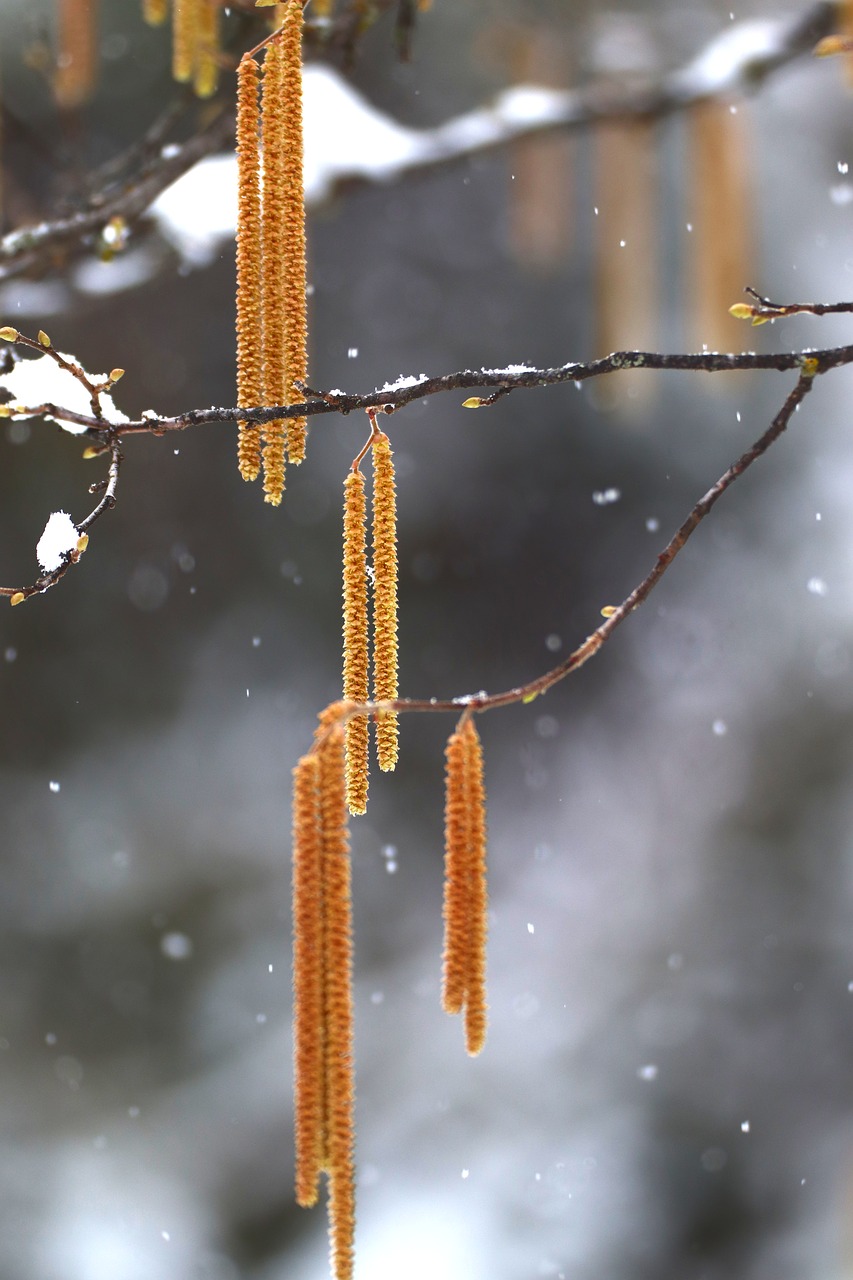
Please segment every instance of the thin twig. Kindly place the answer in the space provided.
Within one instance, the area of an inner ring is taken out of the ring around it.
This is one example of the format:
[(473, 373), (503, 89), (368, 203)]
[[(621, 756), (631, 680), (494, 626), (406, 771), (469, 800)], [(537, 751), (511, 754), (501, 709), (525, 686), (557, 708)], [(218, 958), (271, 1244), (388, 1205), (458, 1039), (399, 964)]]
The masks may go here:
[(768, 320), (802, 314), (810, 314), (816, 316), (822, 316), (830, 314), (845, 314), (853, 312), (853, 302), (839, 302), (830, 304), (820, 303), (797, 303), (787, 304), (775, 303), (760, 294), (752, 286), (747, 286), (744, 291), (755, 299), (759, 306), (749, 308), (755, 317)]
[[(256, 408), (218, 408), (191, 410), (171, 417), (150, 416), (121, 425), (122, 435), (151, 434), (159, 435), (200, 425), (244, 421), (262, 424), (277, 418), (307, 417), (372, 409), (390, 413), (429, 395), (487, 387), (500, 388), (502, 394), (521, 389), (582, 382), (620, 370), (637, 369), (717, 373), (766, 370), (797, 371), (807, 367), (810, 372), (820, 373), (853, 363), (853, 344), (840, 347), (774, 354), (709, 352), (690, 354), (621, 351), (591, 362), (571, 362), (555, 368), (512, 366), (506, 369), (466, 370), (358, 394), (311, 392), (314, 397), (302, 403)], [(98, 423), (78, 414), (67, 420), (97, 428)], [(63, 410), (53, 408), (50, 415), (62, 419)]]

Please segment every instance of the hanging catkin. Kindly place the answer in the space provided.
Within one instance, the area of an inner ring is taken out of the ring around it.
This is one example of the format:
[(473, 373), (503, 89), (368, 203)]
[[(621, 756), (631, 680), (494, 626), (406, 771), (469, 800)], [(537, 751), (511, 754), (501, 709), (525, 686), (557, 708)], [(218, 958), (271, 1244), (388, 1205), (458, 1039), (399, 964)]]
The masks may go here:
[(446, 749), (444, 944), (442, 1001), (445, 1011), (452, 1014), (464, 1012), (467, 1052), (474, 1057), (484, 1047), (487, 1025), (486, 988), (485, 984), (488, 898), (487, 887), (485, 797), (481, 744), (474, 720), (464, 718), (451, 736)]
[[(237, 405), (244, 408), (260, 406), (263, 399), (262, 374), (261, 239), (260, 157), (258, 130), (258, 65), (246, 54), (241, 60), (238, 71), (237, 142), (238, 177), (237, 268), (236, 322), (237, 340)], [(240, 473), (246, 481), (257, 479), (260, 470), (261, 454), (261, 429), (258, 425), (240, 422), (238, 439), (238, 458)]]
[(468, 808), (466, 754), (466, 739), (462, 728), (458, 727), (450, 736), (446, 750), (444, 903), (443, 907), (444, 931), (442, 1005), (445, 1012), (452, 1015), (460, 1013), (464, 1005), (466, 982), (468, 919)]
[(353, 1014), (352, 977), (352, 919), (351, 880), (345, 785), (345, 737), (340, 722), (331, 729), (320, 751), (320, 783), (323, 867), (325, 1015), (325, 1161), (329, 1182), (329, 1223), (332, 1270), (336, 1280), (352, 1280), (355, 1215)]
[[(283, 275), (280, 284), (285, 315), (285, 402), (289, 405), (304, 401), (304, 394), (295, 384), (307, 379), (306, 250), (303, 163), (302, 81), (302, 29), (303, 13), (301, 0), (290, 0), (285, 7), (280, 43), (283, 69), (281, 109), (283, 118), (284, 150), (282, 161), (282, 194), (285, 210), (282, 247)], [(293, 464), (300, 464), (305, 457), (306, 419), (288, 419), (287, 432), (288, 460)]]
[[(378, 433), (372, 440), (373, 473), (373, 697), (378, 701), (392, 701), (398, 697), (398, 662), (397, 617), (398, 612), (396, 506), (394, 466), (389, 438), (383, 433)], [(377, 755), (380, 768), (384, 771), (394, 770), (398, 757), (398, 718), (395, 712), (377, 713)]]
[[(284, 246), (287, 205), (284, 194), (284, 154), (287, 143), (283, 108), (285, 66), (280, 45), (274, 41), (265, 49), (262, 103), (263, 166), (262, 234), (263, 273), (262, 280), (264, 401), (268, 405), (283, 405), (286, 396), (285, 343), (285, 305), (282, 284), (285, 272)], [(263, 456), (265, 502), (280, 505), (285, 485), (285, 425), (282, 419), (265, 424)]]
[[(357, 702), (367, 701), (369, 688), (367, 564), (366, 559), (366, 511), (364, 477), (359, 469), (348, 473), (345, 484), (343, 572), (343, 694), (345, 699)], [(346, 768), (347, 802), (351, 814), (362, 814), (366, 811), (368, 791), (368, 720), (366, 716), (353, 716), (348, 722), (346, 732)]]
[(200, 17), (201, 0), (173, 0), (172, 49), (172, 73), (175, 80), (181, 83), (188, 83), (193, 79), (196, 57), (196, 51)]
[(320, 798), (320, 761), (318, 753), (303, 756), (294, 771), (293, 830), (293, 929), (294, 1117), (296, 1164), (296, 1200), (305, 1208), (317, 1202), (319, 1177), (325, 1154), (324, 976), (322, 951), (323, 945), (323, 855)]
[(336, 702), (321, 715), (313, 751), (301, 759), (294, 772), (293, 824), (294, 1024), (296, 1187), (298, 1203), (308, 1206), (316, 1203), (320, 1171), (326, 1171), (329, 1185), (329, 1225), (332, 1268), (336, 1280), (352, 1280), (355, 1215), (354, 1142), (354, 1100), (351, 876), (345, 778), (345, 735), (343, 725), (346, 704)]
[(199, 0), (199, 4), (193, 79), (194, 93), (201, 98), (207, 98), (214, 94), (218, 85), (220, 48), (219, 31), (220, 8), (218, 0)]
[(468, 834), (470, 875), (469, 894), (469, 953), (465, 1010), (465, 1032), (467, 1053), (472, 1056), (479, 1054), (485, 1043), (487, 1027), (486, 980), (486, 958), (488, 919), (487, 865), (485, 795), (482, 746), (474, 721), (470, 719), (467, 731), (468, 744), (466, 758), (469, 816)]

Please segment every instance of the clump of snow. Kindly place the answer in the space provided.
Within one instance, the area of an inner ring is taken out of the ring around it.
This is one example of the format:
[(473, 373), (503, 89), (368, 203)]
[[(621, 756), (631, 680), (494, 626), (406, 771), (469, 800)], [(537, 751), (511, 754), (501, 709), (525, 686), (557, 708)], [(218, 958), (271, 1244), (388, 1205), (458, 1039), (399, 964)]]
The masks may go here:
[(394, 391), (415, 386), (427, 381), (428, 379), (426, 374), (416, 375), (400, 375), (393, 383), (386, 383), (381, 387), (375, 389), (379, 393)]
[(786, 22), (757, 20), (742, 23), (725, 31), (711, 43), (690, 63), (670, 78), (670, 87), (693, 97), (698, 93), (715, 94), (748, 75), (752, 64), (761, 63), (778, 55), (787, 34)]
[(375, 181), (395, 176), (399, 169), (416, 160), (425, 145), (421, 133), (401, 125), (374, 107), (333, 69), (320, 64), (306, 67), (303, 79), (305, 150), (304, 177), (307, 202), (316, 202), (326, 198), (340, 174), (362, 175)]
[(234, 237), (237, 217), (237, 164), (234, 155), (208, 157), (199, 162), (163, 191), (147, 212), (155, 219), (162, 234), (173, 246), (188, 266), (196, 268), (209, 265), (218, 254), (221, 241)]
[[(92, 416), (91, 397), (80, 381), (46, 354), (32, 359), (24, 358), (16, 362), (9, 373), (0, 375), (0, 386), (12, 395), (15, 403), (25, 408), (35, 409), (46, 402), (73, 412)], [(103, 416), (109, 422), (117, 424), (130, 420), (117, 409), (110, 395), (103, 392), (99, 397)], [(88, 429), (84, 425), (56, 419), (61, 427), (73, 434), (82, 434)], [(92, 384), (104, 383), (108, 374), (92, 374), (83, 370)], [(61, 353), (69, 363), (78, 363), (73, 356)]]
[(45, 572), (52, 572), (61, 566), (66, 555), (76, 549), (80, 535), (68, 512), (60, 511), (51, 514), (36, 548), (37, 560)]

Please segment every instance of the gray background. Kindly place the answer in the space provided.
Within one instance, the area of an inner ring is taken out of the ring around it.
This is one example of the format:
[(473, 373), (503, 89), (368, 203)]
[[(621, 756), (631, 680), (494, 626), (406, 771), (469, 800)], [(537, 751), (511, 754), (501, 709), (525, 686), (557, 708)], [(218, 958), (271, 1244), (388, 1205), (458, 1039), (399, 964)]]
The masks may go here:
[[(491, 851), (490, 1038), (480, 1060), (466, 1060), (459, 1026), (439, 1011), (443, 718), (406, 717), (397, 776), (374, 778), (369, 816), (354, 823), (359, 1160), (359, 1277), (458, 1280), (841, 1277), (853, 1273), (851, 1075), (853, 815), (850, 373), (823, 379), (783, 440), (723, 501), (658, 590), (591, 666), (537, 703), (484, 718)], [(322, 419), (279, 512), (238, 479), (231, 427), (200, 427), (179, 438), (130, 440), (118, 509), (95, 529), (86, 559), (53, 593), (0, 616), (0, 964), (0, 1271), (11, 1280), (305, 1280), (327, 1274), (324, 1216), (292, 1205), (289, 950), (289, 772), (339, 683), (339, 485), (366, 431), (358, 419)], [(661, 377), (639, 412), (604, 411), (587, 388), (520, 392), (485, 412), (463, 412), (456, 394), (414, 405), (388, 422), (399, 467), (402, 692), (436, 697), (510, 686), (545, 670), (596, 626), (601, 606), (624, 598), (697, 498), (769, 421), (793, 380), (774, 373), (733, 376), (725, 388), (685, 374)], [(312, 383), (362, 391), (404, 375), (525, 361), (542, 365), (593, 355), (591, 144), (579, 142), (574, 175), (574, 241), (560, 260), (533, 271), (510, 242), (512, 154), (496, 154), (395, 186), (351, 189), (310, 218)], [(775, 297), (836, 300), (852, 292), (853, 234), (845, 179), (853, 106), (840, 65), (801, 62), (747, 103), (757, 234), (752, 282)], [(93, 369), (127, 368), (117, 400), (128, 413), (233, 403), (233, 250), (189, 273), (162, 247), (162, 271), (135, 290), (30, 314), (31, 280), (4, 288), (2, 322), (45, 329)], [(31, 133), (7, 129), (7, 206), (14, 219), (43, 217), (152, 119), (169, 95), (165, 33), (145, 30), (133, 3), (103, 4), (104, 68), (96, 98), (73, 127), (60, 125), (42, 81), (20, 58), (53, 8), (5, 2), (0, 17), (5, 101)], [(387, 22), (369, 37), (355, 79), (374, 104), (415, 126), (433, 125), (485, 101), (510, 74), (493, 49), (501, 24), (543, 20), (572, 52), (567, 84), (590, 78), (603, 10), (591, 4), (437, 3), (421, 20), (412, 65), (395, 64)], [(25, 443), (0, 440), (0, 575), (6, 583), (34, 577), (33, 548), (51, 509), (83, 515), (92, 468), (72, 439), (37, 423)], [(689, 155), (681, 120), (660, 128), (661, 342), (689, 348), (685, 282), (685, 184)], [(729, 4), (652, 3), (629, 7), (653, 67), (677, 66), (729, 22)], [(846, 341), (846, 321), (797, 319), (741, 335), (766, 349)], [(779, 6), (754, 0), (735, 19), (776, 15)], [(600, 506), (592, 495), (612, 486), (621, 500)]]

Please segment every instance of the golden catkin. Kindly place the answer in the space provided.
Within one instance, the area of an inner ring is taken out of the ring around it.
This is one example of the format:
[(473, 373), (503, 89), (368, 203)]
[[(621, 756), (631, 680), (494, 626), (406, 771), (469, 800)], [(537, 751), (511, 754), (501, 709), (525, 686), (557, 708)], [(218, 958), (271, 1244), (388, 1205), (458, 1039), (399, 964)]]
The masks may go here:
[(59, 9), (58, 56), (54, 84), (54, 92), (57, 103), (62, 109), (73, 109), (82, 105), (91, 95), (95, 82), (98, 58), (98, 46), (96, 0), (60, 0)]
[(189, 83), (193, 78), (195, 64), (201, 0), (173, 0), (172, 49), (172, 74), (174, 79), (181, 83)]
[(319, 1177), (325, 1154), (325, 1064), (323, 934), (323, 854), (320, 797), (320, 757), (315, 753), (303, 757), (294, 770), (293, 821), (293, 928), (294, 1116), (296, 1163), (296, 1199), (299, 1204), (307, 1207), (317, 1203)]
[[(294, 383), (307, 380), (307, 297), (302, 104), (302, 33), (303, 13), (301, 0), (290, 0), (285, 8), (280, 45), (284, 70), (281, 103), (284, 150), (282, 166), (282, 196), (285, 208), (282, 247), (283, 274), (280, 284), (285, 315), (284, 355), (285, 369), (285, 403), (294, 404), (304, 400), (304, 394)], [(287, 427), (288, 461), (297, 465), (304, 460), (307, 429), (305, 419), (289, 419)]]
[(164, 24), (168, 16), (169, 6), (168, 0), (142, 0), (142, 11), (143, 19), (148, 25), (156, 26)]
[[(357, 702), (367, 701), (369, 684), (367, 568), (366, 555), (366, 511), (364, 477), (359, 469), (348, 473), (345, 483), (343, 569), (343, 698)], [(347, 803), (351, 814), (362, 814), (366, 811), (368, 791), (368, 720), (366, 716), (353, 716), (346, 725), (346, 777)]]
[(472, 718), (466, 725), (466, 767), (469, 816), (468, 821), (469, 867), (469, 951), (465, 1013), (466, 1048), (469, 1055), (476, 1056), (484, 1048), (487, 1026), (486, 981), (486, 956), (488, 921), (487, 862), (485, 794), (482, 747), (476, 726)]
[[(395, 476), (392, 453), (388, 436), (380, 432), (372, 441), (373, 478), (373, 696), (378, 701), (395, 700), (398, 696), (398, 646), (397, 637), (398, 583)], [(378, 713), (377, 718), (377, 755), (380, 768), (384, 771), (394, 770), (398, 757), (398, 718), (396, 713)]]
[(451, 736), (447, 748), (445, 827), (444, 949), (442, 1003), (447, 1013), (465, 1012), (466, 1051), (474, 1057), (484, 1047), (487, 1025), (486, 987), (485, 983), (488, 903), (486, 857), (485, 793), (481, 742), (473, 719), (462, 722)]
[[(285, 342), (285, 304), (282, 283), (285, 271), (284, 246), (288, 208), (284, 192), (284, 156), (287, 143), (283, 107), (285, 66), (280, 45), (275, 41), (265, 49), (262, 103), (263, 166), (262, 234), (263, 271), (262, 282), (264, 401), (268, 405), (282, 405), (286, 400)], [(265, 424), (263, 456), (265, 502), (280, 505), (285, 485), (285, 425), (282, 419)]]
[(444, 901), (443, 905), (444, 935), (442, 1003), (445, 1013), (456, 1014), (461, 1013), (465, 1000), (468, 920), (468, 809), (466, 789), (466, 743), (461, 729), (457, 728), (450, 737), (446, 749)]
[(334, 724), (319, 749), (323, 865), (325, 1078), (325, 1164), (329, 1181), (329, 1217), (332, 1269), (336, 1280), (351, 1280), (355, 1218), (353, 1009), (352, 982), (352, 919), (351, 878), (345, 783), (345, 737), (342, 725)]
[[(263, 401), (261, 281), (261, 224), (260, 157), (258, 127), (259, 107), (258, 98), (259, 70), (254, 59), (245, 54), (238, 67), (237, 132), (238, 187), (236, 328), (237, 334), (237, 405), (244, 408), (259, 406)], [(261, 461), (261, 427), (251, 424), (239, 423), (238, 458), (240, 473), (247, 482), (258, 477)]]
[(220, 60), (220, 44), (219, 29), (220, 9), (218, 0), (199, 0), (193, 85), (195, 94), (200, 98), (208, 98), (214, 94), (218, 85)]

